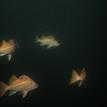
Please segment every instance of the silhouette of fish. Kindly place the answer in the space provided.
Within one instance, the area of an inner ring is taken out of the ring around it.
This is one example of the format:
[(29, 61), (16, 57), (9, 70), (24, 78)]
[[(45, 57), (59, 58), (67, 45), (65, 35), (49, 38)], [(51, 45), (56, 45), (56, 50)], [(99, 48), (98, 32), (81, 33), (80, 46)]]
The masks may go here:
[(46, 46), (48, 48), (56, 47), (60, 45), (58, 41), (56, 40), (54, 36), (48, 35), (49, 36), (43, 35), (41, 37), (37, 36), (35, 40), (35, 43), (40, 43), (40, 46)]
[(8, 57), (9, 62), (10, 61), (12, 57), (12, 54), (15, 50), (16, 45), (15, 44), (14, 40), (11, 40), (7, 41), (3, 40), (0, 46), (0, 56), (3, 56), (7, 55)]
[(20, 77), (18, 78), (14, 75), (10, 78), (9, 83), (8, 85), (4, 84), (6, 83), (0, 82), (0, 96), (3, 96), (8, 90), (9, 92), (8, 96), (9, 95), (10, 96), (16, 94), (17, 92), (21, 92), (22, 94), (23, 99), (25, 96), (26, 98), (27, 93), (30, 92), (30, 91), (35, 89), (38, 88), (38, 84), (29, 77), (25, 75), (18, 76)]
[(79, 87), (83, 84), (83, 83), (86, 77), (86, 71), (84, 67), (80, 72), (80, 74), (76, 71), (78, 70), (73, 69), (72, 74), (70, 81), (70, 84), (73, 84), (79, 81), (79, 85), (78, 83)]

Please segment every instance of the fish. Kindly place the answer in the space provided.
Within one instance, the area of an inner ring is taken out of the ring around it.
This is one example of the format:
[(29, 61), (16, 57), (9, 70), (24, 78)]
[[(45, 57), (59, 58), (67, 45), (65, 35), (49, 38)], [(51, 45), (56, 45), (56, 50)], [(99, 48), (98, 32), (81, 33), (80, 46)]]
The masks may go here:
[(74, 70), (73, 68), (72, 75), (70, 81), (70, 83), (71, 85), (79, 81), (78, 87), (79, 86), (80, 87), (83, 83), (86, 78), (86, 71), (84, 67), (81, 71), (80, 69), (80, 75), (75, 68)]
[(12, 57), (12, 54), (15, 50), (16, 44), (15, 46), (15, 41), (13, 40), (7, 40), (9, 41), (3, 40), (0, 46), (0, 56), (4, 56), (7, 55), (8, 57), (8, 61), (10, 61)]
[(57, 47), (61, 44), (54, 38), (56, 37), (49, 35), (41, 35), (43, 36), (38, 37), (40, 36), (36, 36), (35, 43), (40, 43), (40, 46), (46, 46), (48, 49), (53, 47)]
[(28, 92), (29, 92), (37, 88), (38, 88), (38, 84), (28, 76), (26, 75), (22, 75), (18, 77), (15, 76), (17, 75), (12, 75), (12, 76), (9, 80), (9, 81), (8, 85), (3, 82), (0, 82), (0, 97), (4, 96), (6, 92), (8, 92), (8, 96), (11, 96), (19, 92), (20, 94), (21, 92), (22, 98), (25, 98)]

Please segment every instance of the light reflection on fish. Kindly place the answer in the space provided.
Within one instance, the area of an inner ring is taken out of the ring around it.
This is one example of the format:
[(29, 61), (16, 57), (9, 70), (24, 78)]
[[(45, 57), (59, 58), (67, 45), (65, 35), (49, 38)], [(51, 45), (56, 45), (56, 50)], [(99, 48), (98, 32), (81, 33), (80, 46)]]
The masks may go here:
[(39, 37), (39, 36), (36, 37), (35, 42), (36, 43), (40, 43), (40, 46), (46, 46), (48, 48), (56, 47), (60, 45), (60, 43), (56, 40), (54, 36), (48, 35), (43, 35)]
[(71, 85), (77, 82), (79, 82), (78, 86), (80, 87), (83, 83), (86, 78), (86, 71), (84, 67), (80, 72), (80, 74), (76, 71), (78, 70), (73, 69), (71, 79), (70, 78), (70, 83)]
[(10, 96), (16, 94), (18, 92), (20, 92), (21, 93), (23, 98), (26, 97), (27, 93), (30, 92), (30, 91), (35, 89), (38, 88), (38, 84), (29, 77), (25, 75), (18, 76), (20, 77), (18, 78), (14, 75), (10, 78), (9, 83), (8, 85), (4, 84), (6, 83), (0, 82), (0, 96), (3, 96), (8, 90), (9, 94), (8, 95)]
[(15, 50), (15, 44), (14, 40), (9, 40), (7, 41), (3, 40), (0, 46), (0, 56), (4, 56), (7, 55), (8, 57), (9, 62), (10, 61), (12, 57), (12, 54)]

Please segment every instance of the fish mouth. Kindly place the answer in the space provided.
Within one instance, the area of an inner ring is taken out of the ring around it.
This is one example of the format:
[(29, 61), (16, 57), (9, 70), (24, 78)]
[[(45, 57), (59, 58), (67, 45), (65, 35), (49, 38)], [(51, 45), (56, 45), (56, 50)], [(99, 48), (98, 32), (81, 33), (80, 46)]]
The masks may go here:
[(38, 88), (40, 86), (37, 84), (36, 83), (35, 88)]
[(34, 89), (36, 89), (40, 86), (38, 84), (35, 84)]
[(31, 89), (32, 90), (34, 90), (38, 88), (40, 86), (38, 84), (34, 84)]

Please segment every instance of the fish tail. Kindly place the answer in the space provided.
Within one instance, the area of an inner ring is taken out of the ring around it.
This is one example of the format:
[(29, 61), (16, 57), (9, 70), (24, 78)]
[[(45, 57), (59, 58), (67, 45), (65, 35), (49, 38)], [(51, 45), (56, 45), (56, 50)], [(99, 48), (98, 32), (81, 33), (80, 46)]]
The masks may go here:
[(17, 41), (12, 39), (9, 41), (15, 48), (19, 48), (19, 45)]
[(2, 82), (0, 82), (0, 97), (4, 95), (6, 93), (7, 89), (8, 86), (4, 83)]

